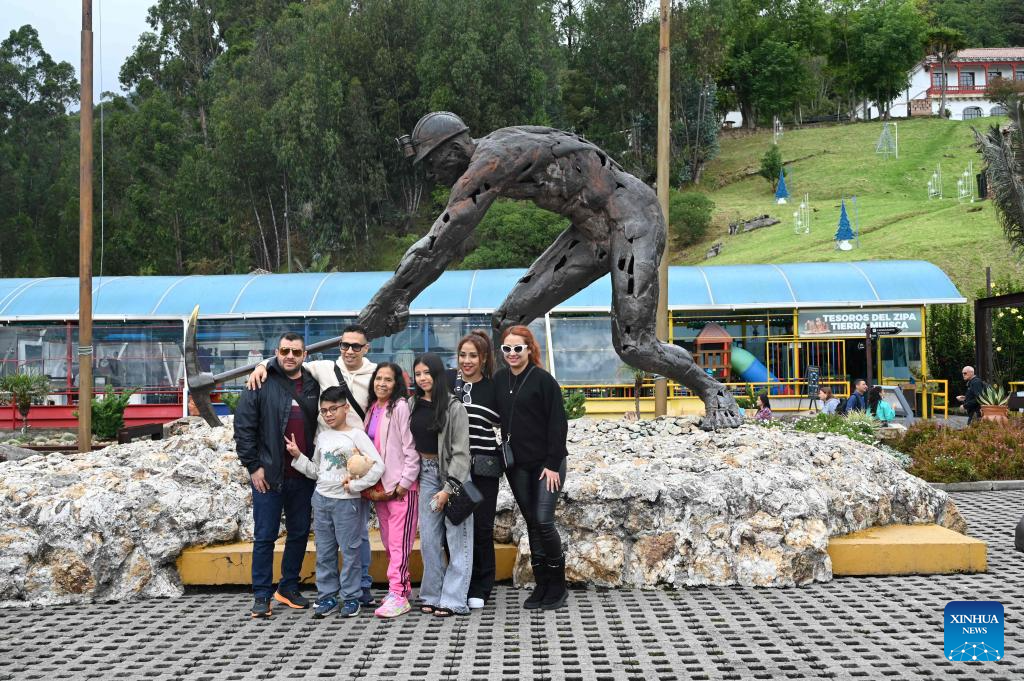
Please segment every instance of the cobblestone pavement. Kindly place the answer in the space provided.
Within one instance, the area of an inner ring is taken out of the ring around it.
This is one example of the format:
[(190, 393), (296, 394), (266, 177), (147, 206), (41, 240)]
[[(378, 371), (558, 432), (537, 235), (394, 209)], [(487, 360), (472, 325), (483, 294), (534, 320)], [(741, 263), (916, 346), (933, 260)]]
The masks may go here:
[[(931, 679), (958, 681), (1024, 679), (1024, 634), (1020, 625), (1024, 602), (1024, 555), (1013, 550), (1013, 529), (1024, 508), (1024, 490), (953, 494), (970, 524), (971, 534), (989, 542), (989, 573), (981, 575), (842, 578), (826, 584), (790, 589), (702, 588), (668, 591), (573, 590), (569, 609), (555, 613), (526, 612), (519, 607), (524, 592), (500, 586), (492, 605), (468, 617), (441, 620), (412, 613), (394, 621), (380, 621), (364, 611), (358, 618), (313, 620), (309, 612), (276, 610), (272, 621), (252, 621), (246, 616), (250, 601), (247, 590), (191, 590), (183, 599), (0, 611), (0, 679), (175, 679), (218, 680), (356, 678), (385, 679), (544, 679), (661, 681), (691, 679)], [(1000, 662), (948, 662), (943, 656), (943, 605), (956, 599), (1000, 600), (1005, 606), (1006, 656)]]

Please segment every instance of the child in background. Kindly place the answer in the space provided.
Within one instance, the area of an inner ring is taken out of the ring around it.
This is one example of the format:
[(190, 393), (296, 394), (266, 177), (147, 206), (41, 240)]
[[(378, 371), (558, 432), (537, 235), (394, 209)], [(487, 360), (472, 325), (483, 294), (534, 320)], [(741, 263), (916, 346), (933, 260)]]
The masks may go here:
[[(338, 386), (326, 389), (320, 396), (320, 412), (330, 429), (317, 434), (313, 459), (306, 457), (292, 440), (286, 439), (286, 447), (293, 460), (293, 467), (318, 483), (312, 498), (313, 522), (317, 555), (316, 576), (318, 595), (314, 618), (326, 617), (341, 605), (340, 614), (347, 617), (357, 616), (360, 609), (362, 563), (360, 552), (363, 530), (368, 522), (368, 503), (361, 495), (361, 491), (373, 486), (380, 478), (384, 470), (384, 463), (373, 443), (363, 431), (348, 425), (347, 418), (349, 407), (346, 387)], [(347, 471), (348, 458), (358, 452), (374, 462), (369, 472), (354, 480)], [(342, 564), (339, 576), (338, 553), (340, 547), (342, 555)]]

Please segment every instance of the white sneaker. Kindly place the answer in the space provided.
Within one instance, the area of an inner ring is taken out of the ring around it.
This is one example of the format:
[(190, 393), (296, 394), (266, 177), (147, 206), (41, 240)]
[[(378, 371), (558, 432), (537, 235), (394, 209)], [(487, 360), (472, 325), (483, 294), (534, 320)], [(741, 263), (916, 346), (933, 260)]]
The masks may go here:
[(468, 607), (471, 609), (483, 609), (485, 605), (485, 601), (480, 598), (468, 598)]

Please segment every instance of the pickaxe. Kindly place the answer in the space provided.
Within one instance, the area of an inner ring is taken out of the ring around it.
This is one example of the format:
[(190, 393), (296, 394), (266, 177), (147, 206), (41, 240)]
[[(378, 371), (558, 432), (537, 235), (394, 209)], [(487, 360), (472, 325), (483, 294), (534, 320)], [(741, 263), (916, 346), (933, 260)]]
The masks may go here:
[[(184, 353), (189, 392), (200, 414), (211, 427), (223, 426), (213, 407), (210, 398), (210, 392), (217, 384), (250, 373), (259, 363), (255, 363), (216, 374), (200, 371), (198, 360), (197, 331), (199, 308), (197, 304), (192, 313), (187, 326)], [(339, 336), (307, 346), (307, 353), (318, 352), (336, 345), (342, 340)]]

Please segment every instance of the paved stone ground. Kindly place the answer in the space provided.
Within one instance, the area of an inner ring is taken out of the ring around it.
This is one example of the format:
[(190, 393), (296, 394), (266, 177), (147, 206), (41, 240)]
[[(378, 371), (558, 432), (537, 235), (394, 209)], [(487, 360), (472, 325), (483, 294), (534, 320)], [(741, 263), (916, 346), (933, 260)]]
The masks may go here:
[[(556, 613), (527, 612), (518, 607), (524, 592), (501, 586), (494, 603), (469, 617), (441, 620), (412, 613), (393, 622), (379, 621), (367, 612), (354, 619), (312, 620), (308, 612), (278, 610), (271, 621), (252, 621), (245, 615), (250, 602), (246, 590), (191, 590), (183, 599), (0, 611), (0, 679), (195, 679), (201, 681), (271, 679), (367, 678), (374, 679), (569, 679), (578, 681), (720, 679), (923, 679), (966, 681), (1024, 679), (1024, 635), (1020, 617), (1024, 604), (1024, 555), (1013, 550), (1013, 529), (1024, 508), (1024, 490), (954, 494), (975, 535), (989, 542), (989, 572), (984, 575), (837, 579), (827, 584), (792, 589), (700, 588), (677, 591), (574, 590), (567, 610)], [(943, 656), (943, 607), (948, 600), (1001, 600), (1006, 611), (1006, 657), (1000, 662), (948, 662)]]

